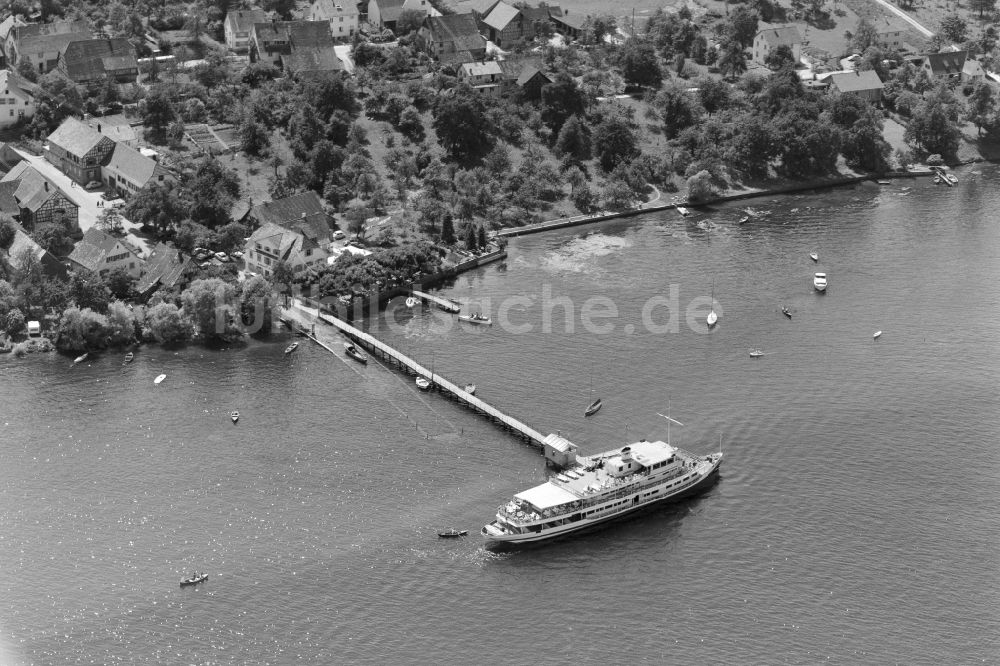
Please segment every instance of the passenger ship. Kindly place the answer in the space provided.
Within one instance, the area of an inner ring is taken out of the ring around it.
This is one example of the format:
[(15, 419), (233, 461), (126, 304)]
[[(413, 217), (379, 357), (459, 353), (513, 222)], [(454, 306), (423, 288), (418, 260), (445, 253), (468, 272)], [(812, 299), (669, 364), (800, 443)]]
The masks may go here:
[(480, 532), (491, 547), (539, 542), (565, 535), (636, 512), (657, 502), (672, 501), (704, 489), (714, 480), (723, 456), (721, 451), (705, 456), (697, 456), (662, 441), (641, 441), (593, 456), (583, 457), (574, 455), (575, 446), (555, 435), (550, 435), (545, 442), (547, 459), (552, 460), (550, 450), (563, 451), (567, 465), (545, 483), (515, 495), (512, 500), (498, 508), (495, 520), (484, 526)]

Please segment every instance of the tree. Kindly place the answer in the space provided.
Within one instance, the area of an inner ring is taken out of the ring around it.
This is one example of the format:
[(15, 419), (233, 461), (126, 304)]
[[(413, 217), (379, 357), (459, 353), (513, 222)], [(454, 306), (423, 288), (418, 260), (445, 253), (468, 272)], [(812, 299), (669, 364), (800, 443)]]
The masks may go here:
[(567, 73), (563, 72), (556, 76), (553, 82), (544, 86), (541, 91), (541, 119), (554, 135), (558, 135), (564, 123), (573, 115), (582, 115), (585, 109), (583, 94), (578, 88), (574, 80)]
[(207, 340), (232, 340), (240, 337), (241, 333), (236, 326), (237, 314), (235, 304), (235, 287), (217, 278), (195, 280), (180, 296), (184, 306), (184, 312), (192, 319), (195, 329)]
[(889, 157), (891, 153), (891, 147), (883, 137), (881, 116), (874, 113), (867, 113), (845, 131), (843, 144), (841, 151), (849, 165), (874, 173), (883, 173), (889, 169)]
[(786, 65), (790, 65), (794, 66), (795, 62), (794, 55), (790, 47), (783, 44), (770, 51), (765, 59), (765, 65), (773, 70), (777, 70)]
[(756, 13), (744, 5), (739, 5), (735, 10), (731, 12), (725, 26), (724, 31), (731, 41), (735, 41), (744, 49), (750, 46), (753, 42), (754, 38), (758, 31), (758, 17)]
[(456, 241), (454, 227), (451, 212), (445, 212), (441, 224), (441, 242), (446, 245), (453, 245)]
[(480, 249), (487, 249), (487, 239), (485, 230), (483, 226), (479, 226), (477, 236), (477, 243)]
[(966, 38), (967, 26), (965, 20), (955, 13), (948, 13), (941, 21), (941, 35), (951, 42), (956, 44), (964, 42)]
[(716, 187), (712, 181), (712, 175), (706, 170), (702, 170), (691, 176), (687, 181), (687, 197), (690, 202), (703, 202), (715, 197), (717, 193)]
[(87, 308), (71, 307), (64, 311), (57, 328), (55, 345), (58, 349), (73, 352), (84, 352), (97, 350), (103, 348), (106, 344), (108, 332), (108, 322), (106, 317)]
[(84, 308), (101, 313), (106, 312), (110, 299), (110, 295), (101, 277), (96, 273), (78, 271), (71, 274), (68, 286), (68, 291), (71, 301), (79, 308)]
[(673, 139), (677, 137), (681, 131), (694, 125), (699, 120), (695, 102), (691, 95), (683, 85), (668, 85), (658, 93), (654, 101), (654, 106), (662, 121), (666, 138)]
[(455, 89), (452, 95), (439, 97), (433, 109), (433, 126), (438, 137), (439, 142), (452, 157), (462, 160), (477, 157), (490, 149), (493, 144), (492, 129), (483, 111), (482, 102), (470, 88), (463, 86)]
[(174, 224), (187, 217), (187, 206), (181, 198), (178, 185), (172, 181), (166, 181), (162, 183), (154, 182), (146, 186), (130, 197), (123, 210), (124, 215), (134, 223), (151, 226), (160, 233), (167, 232)]
[(992, 13), (996, 4), (996, 0), (970, 0), (970, 10), (979, 12), (979, 18), (982, 19), (984, 15), (984, 12)]
[(16, 236), (16, 230), (15, 223), (5, 214), (3, 215), (9, 219), (0, 219), (0, 250), (6, 251), (12, 244)]
[(296, 6), (295, 0), (264, 0), (262, 6), (265, 11), (272, 11), (276, 13), (286, 20), (292, 20), (292, 13)]
[(248, 113), (244, 118), (239, 127), (240, 148), (249, 155), (254, 156), (261, 156), (266, 152), (270, 144), (270, 136), (265, 126), (260, 123)]
[(879, 44), (879, 38), (876, 29), (872, 23), (863, 17), (859, 22), (852, 36), (851, 43), (851, 47), (859, 53), (864, 53), (866, 50)]
[(921, 104), (915, 109), (904, 134), (904, 140), (913, 147), (929, 154), (954, 155), (958, 149), (961, 133), (953, 121), (949, 118), (948, 111), (945, 105), (938, 102), (928, 101)]
[(977, 127), (977, 135), (982, 136), (983, 127), (988, 125), (995, 114), (997, 104), (991, 88), (989, 85), (983, 82), (979, 82), (974, 89), (972, 94), (968, 100), (966, 116), (968, 121)]
[(571, 158), (577, 161), (589, 160), (591, 156), (591, 133), (589, 127), (580, 116), (574, 115), (567, 120), (560, 131), (553, 151), (558, 155)]
[(116, 234), (121, 232), (123, 228), (123, 221), (119, 212), (113, 208), (104, 208), (98, 216), (96, 224), (99, 229), (110, 234)]
[(291, 293), (292, 286), (294, 278), (294, 272), (291, 266), (286, 261), (278, 261), (274, 267), (272, 275), (272, 281), (275, 287), (279, 289), (281, 293), (286, 294)]
[(427, 13), (423, 11), (415, 9), (404, 9), (398, 16), (396, 24), (396, 34), (399, 36), (404, 36), (419, 30)]
[(16, 67), (16, 73), (23, 78), (33, 83), (37, 82), (39, 78), (39, 75), (31, 60), (27, 58), (23, 58), (18, 63)]
[(621, 162), (629, 160), (638, 154), (635, 134), (627, 121), (619, 116), (609, 115), (593, 130), (593, 149), (603, 169), (609, 172)]
[(130, 344), (135, 340), (136, 330), (133, 311), (123, 302), (116, 300), (109, 303), (107, 315), (107, 338), (109, 346), (116, 347)]
[(424, 132), (423, 122), (419, 112), (413, 105), (408, 105), (400, 114), (397, 126), (400, 132), (415, 141), (422, 140)]
[(649, 87), (658, 87), (662, 79), (662, 72), (660, 68), (655, 48), (649, 41), (638, 39), (633, 37), (626, 41), (622, 48), (621, 63), (622, 73), (626, 81), (633, 85)]
[(731, 40), (725, 44), (718, 62), (718, 67), (729, 79), (734, 80), (747, 71), (747, 59), (743, 47), (735, 40)]
[(253, 335), (267, 335), (272, 328), (274, 308), (272, 301), (272, 285), (259, 276), (253, 276), (241, 283), (240, 304), (240, 312), (242, 325)]
[(475, 251), (477, 248), (478, 238), (475, 227), (471, 223), (466, 226), (464, 241), (465, 249), (469, 251)]
[(167, 145), (171, 148), (177, 151), (182, 146), (185, 133), (185, 127), (183, 121), (176, 120), (171, 122), (166, 132)]
[(143, 125), (151, 130), (152, 134), (161, 142), (165, 136), (166, 129), (176, 116), (174, 109), (169, 99), (162, 91), (155, 90), (146, 97), (143, 118)]
[(169, 345), (180, 344), (190, 339), (191, 333), (191, 325), (182, 311), (175, 305), (171, 303), (160, 303), (147, 310), (145, 319), (146, 333), (160, 343)]
[(110, 272), (103, 278), (104, 284), (113, 297), (117, 299), (127, 299), (132, 297), (134, 293), (135, 279), (129, 275), (125, 269), (119, 267)]

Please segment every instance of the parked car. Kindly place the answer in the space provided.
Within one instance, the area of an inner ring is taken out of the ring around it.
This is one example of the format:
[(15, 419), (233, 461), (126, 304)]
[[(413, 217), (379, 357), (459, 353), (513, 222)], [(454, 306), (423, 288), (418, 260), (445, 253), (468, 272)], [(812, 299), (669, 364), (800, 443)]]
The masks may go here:
[(99, 181), (90, 181), (85, 185), (85, 189), (89, 191), (100, 189), (103, 185), (103, 183)]
[(221, 262), (226, 262), (231, 261), (229, 257), (226, 253), (222, 252), (216, 252), (214, 255), (217, 260)]
[(342, 230), (338, 230), (334, 232), (333, 237), (336, 240), (340, 240), (345, 239), (346, 235)]

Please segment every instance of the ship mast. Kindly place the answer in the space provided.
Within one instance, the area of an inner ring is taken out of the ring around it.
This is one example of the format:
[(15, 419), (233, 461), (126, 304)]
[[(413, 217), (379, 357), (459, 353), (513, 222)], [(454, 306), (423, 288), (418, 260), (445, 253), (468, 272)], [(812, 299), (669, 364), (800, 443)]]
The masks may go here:
[(675, 423), (678, 425), (683, 426), (684, 424), (674, 419), (669, 416), (670, 408), (670, 404), (668, 400), (668, 414), (666, 415), (659, 413), (657, 414), (667, 420), (668, 424), (667, 429), (668, 431), (667, 444), (670, 445), (670, 423)]

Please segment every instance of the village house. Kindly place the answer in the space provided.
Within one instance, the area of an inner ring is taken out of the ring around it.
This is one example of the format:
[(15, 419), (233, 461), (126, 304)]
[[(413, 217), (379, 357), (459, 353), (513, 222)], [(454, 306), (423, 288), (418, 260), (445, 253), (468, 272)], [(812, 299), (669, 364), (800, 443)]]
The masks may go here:
[(490, 96), (500, 96), (504, 76), (504, 72), (498, 61), (486, 61), (484, 62), (472, 62), (462, 64), (458, 71), (458, 78), (472, 87), (477, 93)]
[(856, 95), (876, 105), (881, 102), (884, 84), (874, 70), (860, 71), (855, 70), (850, 72), (835, 72), (826, 77), (831, 89), (843, 93), (848, 93)]
[(454, 4), (455, 13), (472, 13), (479, 22), (502, 0), (460, 0)]
[(585, 29), (586, 17), (579, 14), (570, 14), (569, 10), (564, 10), (558, 13), (554, 11), (550, 12), (550, 20), (554, 27), (555, 31), (561, 34), (569, 40), (577, 40), (581, 38)]
[(457, 14), (435, 17), (430, 16), (426, 17), (418, 35), (424, 40), (428, 54), (436, 58), (440, 58), (445, 55), (462, 52), (468, 52), (473, 60), (481, 60), (485, 59), (486, 40), (479, 34), (475, 18), (470, 14)]
[(950, 51), (924, 55), (920, 68), (927, 73), (932, 80), (948, 80), (961, 78), (969, 52), (964, 51)]
[(48, 148), (45, 152), (46, 159), (77, 183), (85, 186), (91, 183), (102, 181), (101, 166), (106, 162), (115, 146), (114, 141), (100, 133), (101, 126), (98, 122), (97, 128), (91, 128), (85, 123), (74, 118), (67, 118), (47, 139)]
[(287, 64), (293, 68), (306, 69), (310, 66), (326, 65), (336, 69), (340, 68), (340, 62), (335, 53), (335, 43), (330, 31), (330, 24), (326, 21), (273, 21), (264, 23), (256, 23), (251, 30), (249, 52), (251, 62), (266, 62), (282, 68)]
[[(0, 179), (0, 183), (16, 205), (17, 215), (13, 215), (23, 226), (34, 231), (41, 225), (49, 223), (58, 223), (64, 220), (70, 222), (75, 229), (79, 224), (78, 206), (73, 202), (53, 183), (47, 179), (27, 161), (22, 161)], [(0, 208), (9, 210), (9, 201), (0, 204)]]
[(553, 82), (552, 78), (541, 71), (542, 61), (538, 59), (519, 59), (509, 58), (499, 63), (504, 73), (503, 82), (503, 95), (512, 94), (518, 91), (526, 100), (538, 100), (541, 96), (541, 88)]
[(0, 88), (4, 97), (0, 97), (0, 129), (8, 128), (20, 122), (26, 122), (34, 116), (36, 106), (35, 95), (38, 90), (38, 86), (26, 80), (9, 70), (0, 70)]
[(109, 191), (127, 197), (134, 194), (150, 183), (162, 183), (169, 180), (174, 180), (172, 174), (157, 161), (124, 144), (115, 144), (114, 148), (107, 163), (102, 168), (102, 179)]
[(135, 53), (135, 49), (128, 40), (120, 38), (113, 39), (92, 39), (75, 41), (69, 44), (59, 58), (57, 69), (66, 79), (78, 85), (85, 85), (107, 79), (119, 84), (135, 83), (138, 76), (138, 63)]
[(769, 54), (781, 46), (787, 46), (791, 51), (795, 63), (800, 62), (802, 39), (800, 33), (794, 25), (770, 27), (759, 31), (754, 38), (752, 49), (752, 58), (754, 62), (765, 66)]
[(249, 219), (260, 226), (247, 241), (244, 253), (244, 260), (248, 270), (269, 278), (278, 263), (284, 262), (297, 274), (310, 269), (317, 270), (325, 265), (329, 255), (328, 247), (332, 240), (331, 219), (323, 208), (321, 199), (315, 192), (309, 191), (253, 207), (248, 214)]
[(487, 38), (499, 47), (508, 46), (518, 41), (534, 38), (534, 26), (525, 16), (521, 10), (500, 0), (493, 8), (481, 21), (487, 31)]
[(310, 21), (327, 21), (330, 26), (330, 31), (334, 39), (346, 40), (353, 36), (358, 30), (359, 14), (357, 3), (352, 0), (314, 0), (310, 6), (307, 15)]
[(91, 227), (84, 235), (82, 240), (77, 243), (73, 251), (68, 258), (71, 267), (75, 270), (84, 270), (94, 273), (102, 277), (118, 269), (123, 269), (129, 275), (134, 278), (140, 277), (145, 263), (137, 254), (135, 250), (109, 234), (95, 227)]
[(4, 51), (0, 56), (0, 66), (7, 66), (6, 51), (6, 43), (9, 35), (13, 28), (26, 25), (26, 22), (18, 15), (10, 15), (0, 22), (0, 51)]
[(975, 83), (985, 81), (985, 71), (980, 62), (972, 58), (967, 58), (963, 66), (961, 77), (962, 82), (967, 83)]
[(164, 243), (157, 243), (152, 252), (145, 262), (145, 271), (136, 285), (136, 291), (141, 299), (146, 300), (156, 292), (179, 292), (189, 283), (196, 268), (191, 256), (175, 248)]
[(135, 149), (139, 149), (139, 136), (135, 129), (124, 115), (118, 114), (105, 115), (95, 119), (85, 113), (84, 122), (93, 129), (100, 127), (100, 133), (112, 140), (117, 144), (123, 144)]
[(227, 49), (236, 53), (247, 53), (249, 46), (250, 34), (254, 24), (266, 22), (268, 18), (268, 13), (259, 9), (252, 10), (232, 10), (227, 13), (224, 23), (224, 39)]
[(43, 24), (29, 24), (11, 27), (3, 46), (8, 66), (15, 67), (23, 60), (30, 62), (39, 73), (46, 73), (56, 68), (59, 57), (72, 42), (93, 39), (86, 20), (65, 21)]
[(893, 51), (901, 50), (906, 47), (904, 37), (909, 27), (907, 23), (901, 19), (893, 17), (883, 17), (872, 22), (877, 36), (878, 43), (884, 48)]
[(6, 250), (0, 249), (0, 256), (5, 255), (6, 262), (16, 271), (20, 271), (26, 268), (25, 264), (33, 259), (37, 261), (46, 276), (56, 278), (64, 278), (67, 274), (66, 266), (50, 253), (36, 243), (20, 224), (14, 223), (15, 234), (12, 243)]

